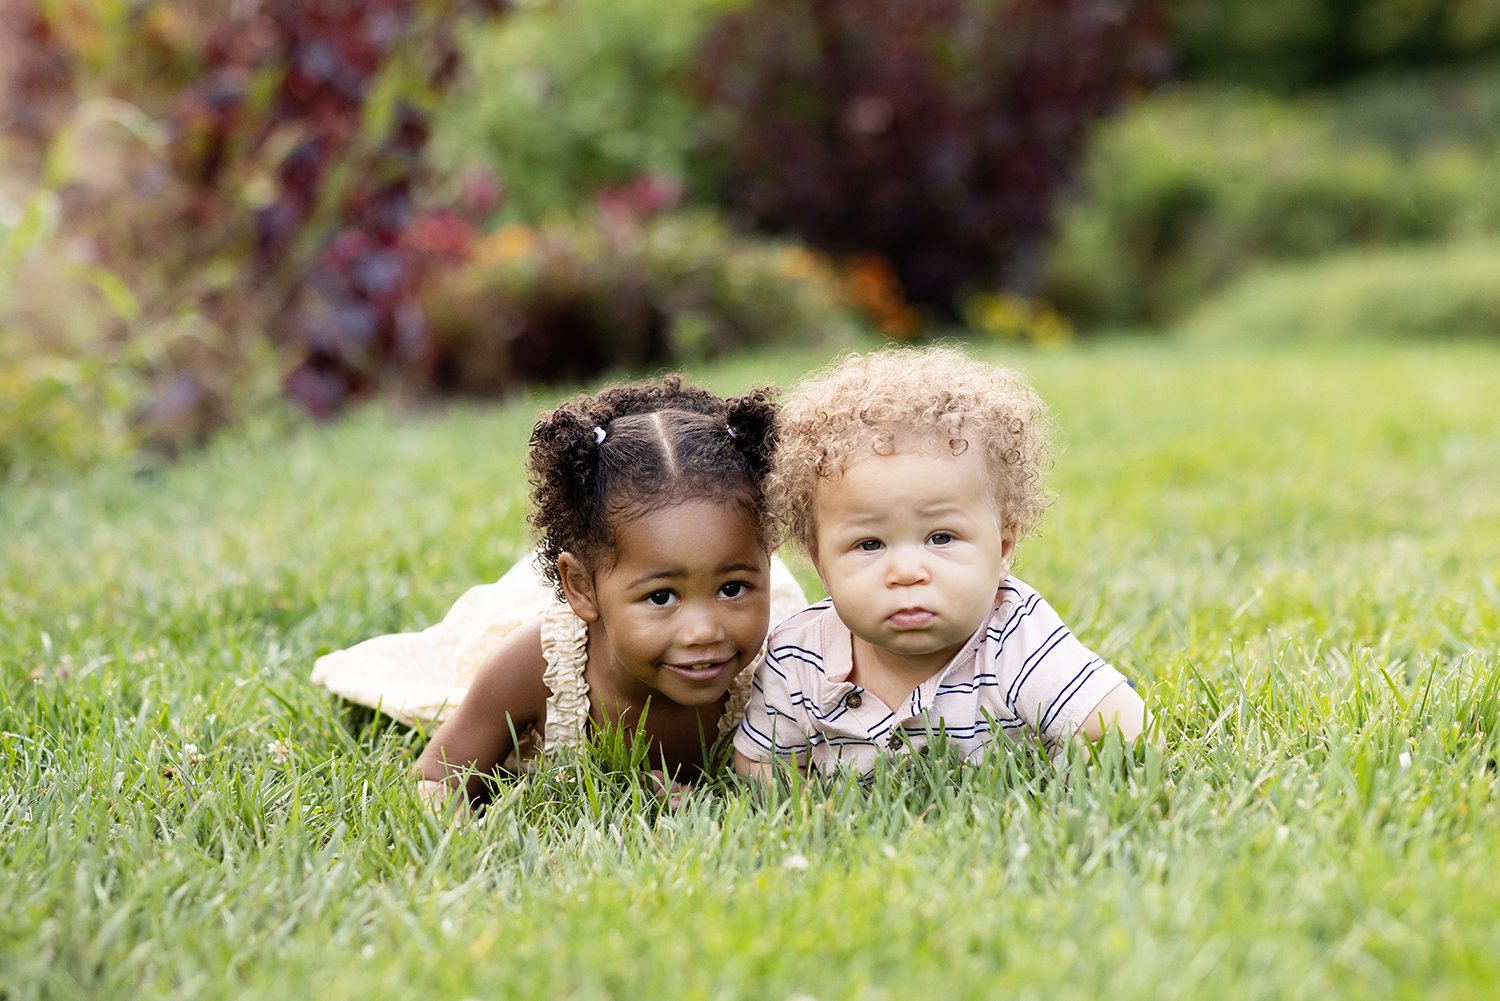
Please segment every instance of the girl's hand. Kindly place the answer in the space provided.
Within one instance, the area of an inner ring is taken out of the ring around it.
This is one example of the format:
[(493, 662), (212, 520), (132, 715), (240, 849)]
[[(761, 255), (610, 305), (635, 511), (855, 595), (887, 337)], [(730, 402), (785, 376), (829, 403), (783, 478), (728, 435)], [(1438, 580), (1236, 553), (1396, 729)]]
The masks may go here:
[(655, 786), (658, 793), (666, 798), (669, 809), (677, 809), (684, 804), (693, 791), (693, 786), (678, 782), (674, 779), (669, 777), (662, 769), (652, 769), (647, 773)]
[(460, 819), (469, 815), (470, 811), (467, 797), (462, 790), (442, 781), (420, 779), (417, 784), (417, 792), (424, 805), (436, 813), (444, 813), (451, 809), (455, 817)]

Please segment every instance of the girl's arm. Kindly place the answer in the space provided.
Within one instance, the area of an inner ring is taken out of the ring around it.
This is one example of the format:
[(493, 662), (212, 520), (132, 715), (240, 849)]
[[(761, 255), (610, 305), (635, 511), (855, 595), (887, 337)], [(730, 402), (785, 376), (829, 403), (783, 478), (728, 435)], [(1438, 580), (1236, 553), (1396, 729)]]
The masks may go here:
[(464, 782), (463, 793), (471, 800), (480, 794), (482, 778), (508, 757), (514, 747), (513, 736), (544, 717), (548, 692), (543, 680), (545, 662), (542, 654), (540, 621), (536, 619), (507, 636), (482, 665), (458, 708), (439, 726), (413, 767), (422, 795), (429, 800), (444, 800)]

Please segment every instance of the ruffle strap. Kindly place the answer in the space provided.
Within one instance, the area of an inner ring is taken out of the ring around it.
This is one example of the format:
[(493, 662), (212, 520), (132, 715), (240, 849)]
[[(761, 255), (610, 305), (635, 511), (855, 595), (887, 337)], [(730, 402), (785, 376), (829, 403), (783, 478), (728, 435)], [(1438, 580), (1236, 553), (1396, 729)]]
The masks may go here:
[(540, 638), (545, 663), (543, 679), (549, 692), (544, 733), (543, 750), (549, 752), (563, 748), (577, 748), (585, 743), (589, 712), (588, 689), (584, 674), (587, 652), (587, 625), (565, 602), (558, 602), (543, 609), (540, 620)]

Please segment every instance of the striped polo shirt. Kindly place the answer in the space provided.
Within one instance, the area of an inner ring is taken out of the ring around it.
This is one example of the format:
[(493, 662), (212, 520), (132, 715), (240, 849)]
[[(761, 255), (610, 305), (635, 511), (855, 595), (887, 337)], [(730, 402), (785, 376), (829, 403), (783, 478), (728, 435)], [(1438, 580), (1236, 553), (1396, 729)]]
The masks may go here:
[(901, 755), (925, 747), (930, 733), (942, 728), (950, 749), (973, 762), (996, 740), (1039, 741), (1053, 754), (1112, 689), (1127, 682), (1120, 672), (1081, 644), (1037, 591), (1012, 576), (1000, 585), (990, 614), (958, 654), (894, 708), (851, 681), (853, 638), (826, 598), (775, 626), (744, 718), (734, 737), (734, 747), (752, 761), (792, 755), (824, 772), (849, 766), (868, 776), (880, 754)]

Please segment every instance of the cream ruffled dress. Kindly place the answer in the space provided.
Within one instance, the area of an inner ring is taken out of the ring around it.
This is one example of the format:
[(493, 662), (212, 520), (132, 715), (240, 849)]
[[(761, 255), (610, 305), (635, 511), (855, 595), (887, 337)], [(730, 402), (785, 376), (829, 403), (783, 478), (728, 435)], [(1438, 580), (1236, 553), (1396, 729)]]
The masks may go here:
[[(543, 679), (549, 691), (543, 744), (545, 751), (581, 745), (587, 732), (589, 705), (584, 670), (587, 652), (587, 626), (557, 597), (535, 568), (534, 553), (527, 554), (495, 583), (474, 586), (463, 594), (441, 621), (423, 631), (379, 636), (317, 658), (311, 680), (349, 701), (376, 709), (408, 725), (437, 722), (460, 703), (486, 657), (508, 634), (532, 619), (539, 618), (545, 667)], [(771, 562), (771, 620), (773, 624), (804, 608), (807, 602), (801, 587), (779, 556)], [(754, 671), (764, 655), (763, 651), (732, 681), (727, 709), (719, 721), (720, 737), (736, 728), (747, 704)]]

